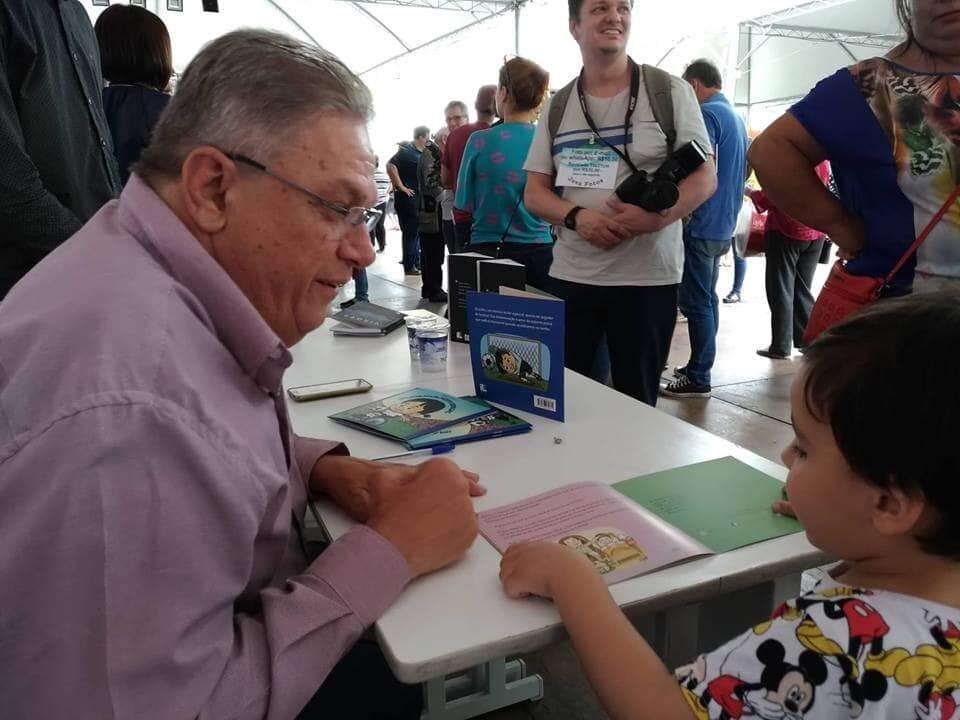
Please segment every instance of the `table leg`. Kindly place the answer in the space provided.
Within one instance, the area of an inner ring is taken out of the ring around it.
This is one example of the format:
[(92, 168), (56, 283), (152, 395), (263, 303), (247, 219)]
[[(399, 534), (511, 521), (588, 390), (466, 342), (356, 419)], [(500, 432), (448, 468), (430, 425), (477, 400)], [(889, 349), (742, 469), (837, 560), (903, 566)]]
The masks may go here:
[(527, 676), (525, 663), (519, 659), (508, 662), (503, 658), (496, 658), (456, 676), (436, 678), (424, 683), (425, 706), (420, 720), (464, 720), (527, 700), (536, 700), (543, 697), (543, 679), (538, 675)]
[(691, 662), (701, 653), (713, 650), (745, 630), (765, 620), (784, 601), (797, 597), (800, 586), (800, 574), (795, 574), (723, 595), (702, 603), (670, 608), (655, 615), (652, 632), (644, 633), (659, 656), (671, 670)]

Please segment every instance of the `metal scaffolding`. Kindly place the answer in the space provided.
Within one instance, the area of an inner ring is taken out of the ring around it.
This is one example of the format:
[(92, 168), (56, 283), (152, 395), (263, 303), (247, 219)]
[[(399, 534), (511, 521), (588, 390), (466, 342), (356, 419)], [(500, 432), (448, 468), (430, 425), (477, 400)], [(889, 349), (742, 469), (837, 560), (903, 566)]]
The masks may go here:
[[(336, 0), (340, 2), (348, 2), (390, 34), (403, 47), (402, 51), (363, 70), (358, 74), (363, 75), (425, 48), (453, 37), (495, 18), (500, 17), (512, 11), (514, 15), (514, 52), (519, 55), (520, 37), (520, 10), (527, 0)], [(411, 47), (388, 25), (367, 9), (363, 5), (383, 5), (448, 11), (464, 13), (470, 16), (471, 20), (463, 25), (417, 45)]]

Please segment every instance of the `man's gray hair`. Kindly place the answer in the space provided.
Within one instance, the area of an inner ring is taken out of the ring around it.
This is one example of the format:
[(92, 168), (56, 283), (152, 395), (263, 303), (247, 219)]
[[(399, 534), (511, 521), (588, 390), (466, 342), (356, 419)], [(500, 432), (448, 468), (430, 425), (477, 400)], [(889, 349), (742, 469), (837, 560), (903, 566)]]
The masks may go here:
[(367, 122), (372, 115), (372, 97), (366, 85), (336, 57), (323, 49), (275, 32), (247, 29), (229, 33), (208, 43), (189, 65), (177, 85), (177, 89), (154, 129), (150, 143), (134, 170), (147, 180), (179, 178), (184, 159), (198, 146), (209, 145), (267, 162), (301, 129), (304, 122), (319, 115), (352, 116)]
[(457, 100), (453, 100), (448, 103), (445, 108), (444, 112), (445, 114), (452, 109), (459, 109), (463, 114), (466, 118), (468, 111), (467, 104), (462, 101)]

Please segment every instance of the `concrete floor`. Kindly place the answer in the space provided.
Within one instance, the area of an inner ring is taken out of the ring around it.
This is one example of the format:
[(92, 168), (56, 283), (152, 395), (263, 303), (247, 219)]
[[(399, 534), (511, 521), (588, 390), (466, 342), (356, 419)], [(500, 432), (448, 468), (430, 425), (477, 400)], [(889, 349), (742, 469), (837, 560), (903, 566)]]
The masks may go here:
[[(770, 360), (756, 355), (756, 349), (770, 344), (770, 318), (764, 291), (764, 258), (749, 258), (742, 303), (721, 306), (721, 324), (717, 340), (718, 353), (713, 373), (713, 396), (708, 399), (676, 399), (661, 397), (657, 408), (766, 457), (779, 462), (780, 451), (791, 441), (789, 398), (790, 384), (799, 367), (801, 355), (785, 360)], [(568, 643), (563, 643), (524, 657), (529, 671), (543, 675), (546, 695), (541, 701), (517, 706), (482, 716), (487, 720), (603, 720), (607, 717), (598, 704)], [(404, 276), (400, 262), (400, 234), (388, 222), (387, 249), (368, 270), (371, 302), (402, 310), (418, 306), (437, 310), (438, 306), (420, 301), (420, 278)], [(687, 324), (678, 322), (669, 357), (669, 368), (685, 364), (689, 355)], [(733, 264), (722, 266), (718, 290), (722, 298), (732, 287)], [(826, 277), (828, 266), (820, 265), (815, 284), (817, 291)], [(342, 291), (343, 297), (353, 297), (352, 285)]]

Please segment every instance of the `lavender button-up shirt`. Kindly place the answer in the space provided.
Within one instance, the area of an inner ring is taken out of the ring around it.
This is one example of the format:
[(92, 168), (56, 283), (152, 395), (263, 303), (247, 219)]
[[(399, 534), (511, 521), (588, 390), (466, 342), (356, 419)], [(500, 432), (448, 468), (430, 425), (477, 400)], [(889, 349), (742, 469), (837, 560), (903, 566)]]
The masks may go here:
[(293, 437), (289, 432), (280, 384), (291, 355), (238, 288), (156, 194), (135, 175), (121, 194), (15, 287), (0, 306), (0, 716), (14, 718), (293, 718), (341, 656), (396, 598), (410, 578), (409, 568), (395, 547), (366, 526), (353, 529), (310, 564), (300, 550), (292, 520), (303, 515), (310, 469), (321, 453), (346, 451), (339, 444)]

